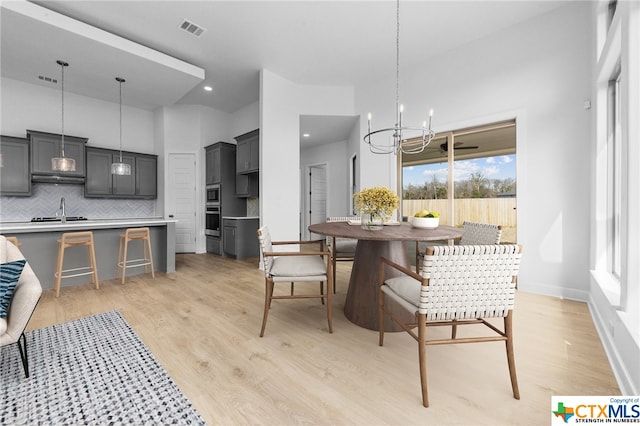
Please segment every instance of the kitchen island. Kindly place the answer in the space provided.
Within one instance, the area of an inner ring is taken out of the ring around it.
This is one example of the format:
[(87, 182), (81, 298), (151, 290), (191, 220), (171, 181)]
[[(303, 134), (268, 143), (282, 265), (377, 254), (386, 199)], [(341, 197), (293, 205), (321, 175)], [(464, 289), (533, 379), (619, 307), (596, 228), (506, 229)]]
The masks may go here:
[[(120, 235), (128, 228), (149, 227), (154, 260), (154, 267), (157, 272), (175, 273), (175, 226), (176, 220), (155, 218), (133, 218), (129, 219), (98, 219), (67, 222), (0, 222), (0, 234), (7, 236), (17, 236), (20, 242), (20, 249), (38, 277), (44, 290), (54, 288), (58, 242), (63, 232), (93, 231), (99, 279), (103, 281), (115, 278)], [(65, 254), (65, 269), (89, 265), (86, 248), (70, 249)], [(88, 276), (63, 279), (62, 286), (76, 285), (90, 282)], [(138, 244), (129, 244), (129, 259), (142, 258), (142, 247)], [(127, 277), (143, 273), (145, 268), (132, 268), (127, 270)]]

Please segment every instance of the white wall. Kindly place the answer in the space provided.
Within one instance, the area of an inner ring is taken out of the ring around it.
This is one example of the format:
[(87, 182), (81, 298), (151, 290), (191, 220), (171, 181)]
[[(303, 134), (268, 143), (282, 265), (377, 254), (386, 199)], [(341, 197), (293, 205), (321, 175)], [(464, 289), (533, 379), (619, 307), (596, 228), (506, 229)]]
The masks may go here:
[(260, 162), (261, 177), (260, 182), (260, 205), (261, 225), (268, 225), (274, 240), (296, 240), (300, 233), (300, 170), (299, 115), (353, 115), (353, 89), (349, 87), (322, 87), (298, 85), (279, 76), (268, 70), (261, 70), (261, 111), (260, 127), (261, 131)]
[[(590, 111), (583, 109), (583, 101), (590, 99), (590, 38), (584, 36), (592, 31), (589, 3), (570, 3), (551, 13), (477, 41), (436, 58), (431, 58), (426, 66), (401, 71), (402, 102), (405, 106), (406, 123), (421, 124), (430, 107), (435, 108), (434, 127), (440, 131), (507, 118), (517, 118), (518, 241), (525, 249), (518, 288), (528, 291), (587, 301), (589, 285), (588, 273), (589, 163), (579, 160), (587, 148), (590, 132)], [(393, 123), (393, 102), (382, 103), (379, 99), (390, 99), (386, 92), (395, 90), (394, 81), (357, 89), (356, 111), (372, 110), (379, 126)], [(394, 156), (376, 156), (363, 149), (361, 157), (362, 188), (383, 183), (395, 189), (395, 171), (385, 180), (385, 160)], [(380, 123), (386, 116), (388, 123)]]
[(233, 138), (259, 128), (260, 126), (260, 102), (257, 101), (244, 107), (233, 113), (232, 132)]
[[(55, 133), (61, 133), (61, 93), (59, 88), (53, 89), (1, 77), (1, 93), (0, 131), (3, 135), (25, 137), (27, 129)], [(75, 136), (89, 138), (87, 145), (118, 149), (120, 144), (119, 125), (119, 104), (78, 95), (65, 91), (65, 134)], [(123, 150), (154, 154), (158, 154), (154, 145), (154, 129), (153, 112), (124, 105), (122, 111), (122, 138)], [(113, 90), (118, 90), (115, 82)]]

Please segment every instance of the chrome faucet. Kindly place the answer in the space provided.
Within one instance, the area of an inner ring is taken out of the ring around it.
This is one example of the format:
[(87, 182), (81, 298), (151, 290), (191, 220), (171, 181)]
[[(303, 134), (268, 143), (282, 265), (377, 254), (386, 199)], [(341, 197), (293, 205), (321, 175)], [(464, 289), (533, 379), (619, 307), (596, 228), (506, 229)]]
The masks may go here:
[(63, 197), (61, 197), (60, 205), (61, 213), (61, 222), (64, 223), (66, 222), (66, 213), (65, 202), (65, 198)]

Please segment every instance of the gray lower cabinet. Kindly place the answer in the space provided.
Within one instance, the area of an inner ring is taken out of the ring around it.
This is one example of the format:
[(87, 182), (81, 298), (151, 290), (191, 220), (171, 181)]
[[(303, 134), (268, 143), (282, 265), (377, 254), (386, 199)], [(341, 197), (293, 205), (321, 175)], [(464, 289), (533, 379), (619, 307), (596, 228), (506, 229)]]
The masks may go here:
[[(61, 155), (62, 141), (62, 135), (36, 131), (32, 130), (27, 130), (27, 135), (31, 143), (31, 173), (34, 175), (49, 175), (53, 173), (51, 165), (51, 159)], [(64, 138), (64, 151), (65, 157), (73, 158), (76, 163), (76, 170), (68, 172), (54, 172), (62, 176), (85, 177), (85, 144), (89, 139), (65, 135)]]
[(157, 157), (153, 155), (122, 152), (122, 162), (129, 164), (131, 168), (131, 175), (124, 176), (111, 174), (111, 163), (120, 161), (120, 152), (116, 150), (90, 147), (86, 147), (87, 174), (85, 184), (85, 197), (126, 198), (157, 198)]
[(223, 218), (223, 243), (224, 255), (238, 259), (245, 259), (259, 256), (259, 244), (256, 232), (259, 227), (259, 218)]
[(206, 236), (206, 249), (207, 253), (210, 253), (214, 254), (222, 256), (221, 255), (223, 254), (222, 249), (222, 241), (220, 237), (210, 236)]
[(19, 138), (2, 135), (0, 141), (0, 153), (1, 157), (0, 178), (0, 195), (7, 196), (31, 196), (30, 150), (30, 145), (28, 140), (24, 138)]

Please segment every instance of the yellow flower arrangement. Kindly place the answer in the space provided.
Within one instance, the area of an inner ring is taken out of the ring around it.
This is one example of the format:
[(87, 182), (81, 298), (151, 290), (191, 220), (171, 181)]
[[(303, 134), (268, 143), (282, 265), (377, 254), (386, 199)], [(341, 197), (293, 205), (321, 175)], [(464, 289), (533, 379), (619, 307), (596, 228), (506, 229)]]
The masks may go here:
[(399, 197), (387, 187), (380, 186), (364, 189), (354, 195), (354, 204), (355, 210), (361, 214), (368, 214), (372, 216), (390, 216), (393, 211), (398, 208), (399, 202)]

